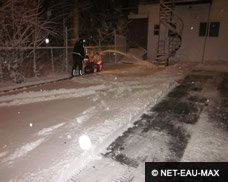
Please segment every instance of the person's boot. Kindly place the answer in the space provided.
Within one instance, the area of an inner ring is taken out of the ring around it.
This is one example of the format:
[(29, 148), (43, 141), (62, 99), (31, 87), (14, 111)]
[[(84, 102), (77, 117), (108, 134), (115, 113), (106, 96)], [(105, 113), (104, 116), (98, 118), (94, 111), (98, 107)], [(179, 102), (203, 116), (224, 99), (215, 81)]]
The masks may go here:
[(79, 76), (83, 75), (82, 74), (82, 70), (79, 70)]
[(76, 76), (75, 75), (75, 71), (77, 70), (73, 69), (72, 72), (72, 77)]

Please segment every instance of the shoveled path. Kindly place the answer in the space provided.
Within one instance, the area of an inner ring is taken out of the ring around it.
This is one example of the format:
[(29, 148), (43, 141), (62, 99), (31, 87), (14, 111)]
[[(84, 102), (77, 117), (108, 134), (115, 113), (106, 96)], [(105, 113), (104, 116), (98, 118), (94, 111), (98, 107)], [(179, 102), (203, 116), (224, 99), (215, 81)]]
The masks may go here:
[[(216, 72), (200, 70), (193, 70), (190, 74), (159, 103), (141, 116), (139, 120), (134, 122), (134, 125), (117, 138), (106, 150), (83, 169), (73, 176), (69, 181), (97, 181), (101, 182), (112, 181), (144, 181), (144, 166), (145, 162), (175, 162), (182, 161), (188, 142), (198, 133), (194, 133), (195, 128), (203, 115), (207, 115), (208, 120), (203, 122), (211, 122), (213, 127), (227, 135), (228, 127), (227, 118), (228, 120), (228, 74)], [(190, 161), (208, 161), (204, 158), (194, 159), (194, 153), (189, 152), (186, 158)], [(219, 152), (215, 158), (210, 160), (219, 161)], [(194, 141), (191, 141), (191, 147), (194, 147)], [(226, 153), (225, 157), (228, 162), (228, 156)], [(224, 154), (220, 160), (224, 160)], [(216, 151), (223, 153), (226, 151)], [(205, 149), (208, 153), (210, 152)]]

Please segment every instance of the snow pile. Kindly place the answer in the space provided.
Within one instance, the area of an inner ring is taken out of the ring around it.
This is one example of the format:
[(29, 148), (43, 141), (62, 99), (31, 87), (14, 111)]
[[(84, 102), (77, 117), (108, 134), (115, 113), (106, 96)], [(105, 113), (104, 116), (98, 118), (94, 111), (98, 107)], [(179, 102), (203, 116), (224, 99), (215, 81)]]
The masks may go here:
[(63, 126), (64, 124), (65, 126), (65, 123), (62, 123), (58, 124), (48, 128), (45, 128), (39, 131), (36, 135), (37, 136), (46, 136), (51, 134), (49, 133), (51, 133), (55, 130)]
[(45, 76), (47, 77), (30, 78), (26, 78), (23, 83), (16, 83), (8, 81), (9, 82), (0, 82), (0, 92), (14, 90), (14, 89), (23, 88), (23, 87), (26, 88), (26, 87), (35, 85), (48, 83), (57, 81), (58, 80), (69, 78), (69, 74), (65, 73), (66, 74), (62, 74), (56, 75), (56, 74)]
[(28, 104), (37, 102), (48, 101), (59, 99), (65, 99), (79, 97), (88, 96), (93, 94), (98, 90), (100, 90), (106, 88), (102, 85), (98, 85), (100, 86), (93, 86), (88, 88), (72, 89), (63, 89), (47, 91), (45, 90), (41, 90), (37, 92), (27, 92), (25, 91), (21, 93), (15, 95), (11, 95), (2, 97), (0, 97), (0, 106), (8, 106), (17, 105)]

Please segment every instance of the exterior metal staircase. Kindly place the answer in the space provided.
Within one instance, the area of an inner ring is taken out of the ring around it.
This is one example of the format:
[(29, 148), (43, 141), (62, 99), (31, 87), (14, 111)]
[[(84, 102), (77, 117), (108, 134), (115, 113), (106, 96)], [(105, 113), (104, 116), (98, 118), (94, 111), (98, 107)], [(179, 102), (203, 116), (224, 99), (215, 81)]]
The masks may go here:
[(160, 0), (160, 27), (158, 45), (157, 51), (156, 60), (158, 64), (164, 64), (168, 65), (169, 59), (170, 57), (174, 57), (176, 54), (177, 50), (181, 47), (182, 39), (182, 33), (184, 26), (183, 20), (180, 18), (174, 10), (175, 8), (175, 0)]

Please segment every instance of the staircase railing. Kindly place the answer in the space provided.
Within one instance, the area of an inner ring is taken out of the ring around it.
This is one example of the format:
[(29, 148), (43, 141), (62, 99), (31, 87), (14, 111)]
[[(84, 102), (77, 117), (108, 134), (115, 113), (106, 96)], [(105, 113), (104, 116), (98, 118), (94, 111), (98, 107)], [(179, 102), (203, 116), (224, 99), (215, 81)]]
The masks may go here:
[[(182, 34), (184, 27), (184, 22), (174, 10), (175, 6), (175, 0), (160, 0), (160, 34), (162, 33), (161, 24), (165, 25), (166, 30), (168, 33), (168, 35), (163, 37), (159, 36), (158, 49), (156, 59), (160, 62), (164, 62), (165, 60), (167, 65), (168, 63), (169, 58), (174, 56), (181, 46), (182, 42)], [(162, 46), (167, 46), (165, 47)]]

